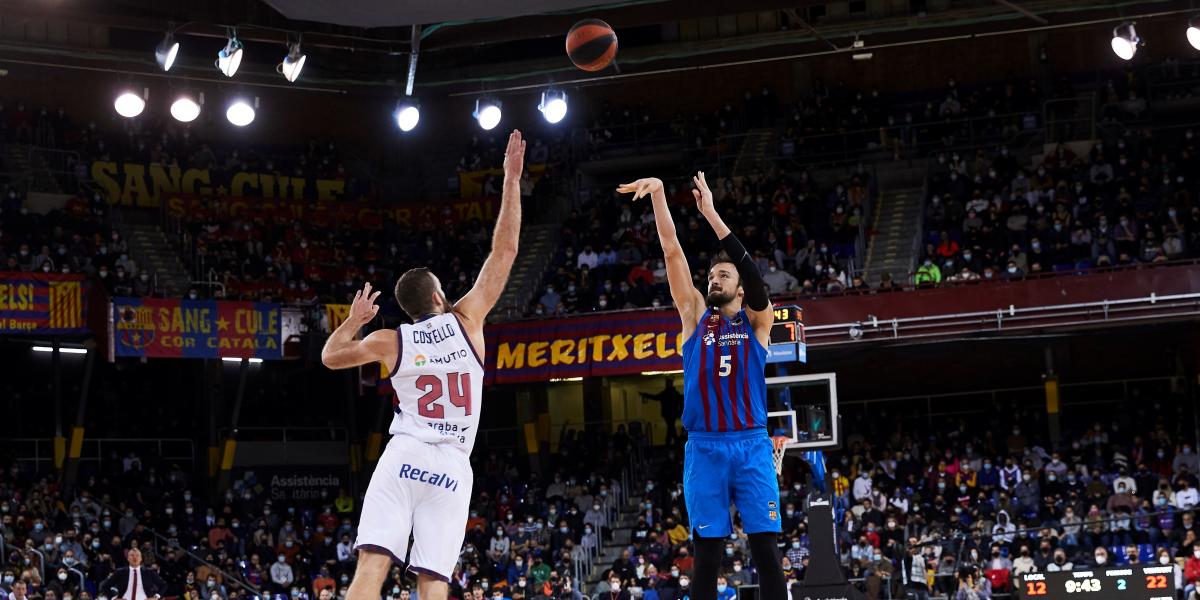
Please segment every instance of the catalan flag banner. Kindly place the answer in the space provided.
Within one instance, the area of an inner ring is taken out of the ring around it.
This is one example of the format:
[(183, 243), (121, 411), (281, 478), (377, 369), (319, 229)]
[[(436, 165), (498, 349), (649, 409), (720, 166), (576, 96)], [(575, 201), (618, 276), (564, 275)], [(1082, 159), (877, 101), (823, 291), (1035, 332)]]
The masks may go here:
[(120, 357), (211, 358), (233, 357), (240, 358), (282, 359), (281, 308), (277, 303), (135, 298), (117, 297), (112, 299), (112, 333), (110, 337), (114, 355)]
[(82, 275), (72, 275), (13, 272), (0, 272), (0, 334), (67, 334), (86, 333), (87, 304), (86, 299), (88, 287)]

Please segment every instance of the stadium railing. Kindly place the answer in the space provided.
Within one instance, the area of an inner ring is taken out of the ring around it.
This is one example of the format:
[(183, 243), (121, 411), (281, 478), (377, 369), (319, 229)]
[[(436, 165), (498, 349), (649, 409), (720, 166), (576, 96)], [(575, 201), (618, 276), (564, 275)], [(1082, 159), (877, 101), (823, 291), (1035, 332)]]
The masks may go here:
[[(116, 461), (120, 462), (130, 451), (138, 452), (140, 456), (153, 456), (157, 459), (167, 462), (175, 461), (195, 464), (194, 442), (190, 439), (168, 438), (84, 438), (80, 460), (84, 463), (96, 463), (101, 469), (111, 460), (114, 452), (117, 456)], [(43, 464), (48, 463), (52, 468), (54, 459), (54, 438), (13, 438), (0, 441), (0, 447), (12, 448), (11, 453), (19, 463), (32, 463), (34, 469), (40, 471)]]

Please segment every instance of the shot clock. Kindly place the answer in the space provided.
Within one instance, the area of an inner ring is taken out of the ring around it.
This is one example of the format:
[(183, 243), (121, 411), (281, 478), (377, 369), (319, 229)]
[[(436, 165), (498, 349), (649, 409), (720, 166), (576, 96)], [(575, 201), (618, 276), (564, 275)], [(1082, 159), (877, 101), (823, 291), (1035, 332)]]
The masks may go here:
[(1124, 567), (1100, 567), (1067, 571), (1023, 574), (1018, 580), (1017, 592), (1022, 600), (1065, 600), (1073, 598), (1084, 600), (1175, 600), (1173, 566), (1131, 566)]

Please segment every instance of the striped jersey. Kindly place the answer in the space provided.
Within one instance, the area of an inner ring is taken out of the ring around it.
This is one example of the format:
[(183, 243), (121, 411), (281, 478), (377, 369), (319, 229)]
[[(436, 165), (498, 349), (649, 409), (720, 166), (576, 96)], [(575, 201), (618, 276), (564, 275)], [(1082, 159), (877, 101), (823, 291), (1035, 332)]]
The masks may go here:
[(397, 330), (399, 349), (397, 363), (389, 376), (393, 387), (393, 417), (389, 432), (395, 435), (406, 435), (430, 444), (448, 444), (470, 455), (478, 428), (481, 396), (485, 369), (456, 314), (449, 312), (438, 315), (429, 315), (412, 324), (401, 325)]
[(683, 345), (684, 393), (683, 427), (690, 432), (731, 432), (755, 428), (766, 429), (767, 423), (765, 370), (767, 350), (758, 342), (745, 310), (741, 310), (731, 319), (724, 318), (720, 312), (710, 308), (705, 311), (691, 336)]

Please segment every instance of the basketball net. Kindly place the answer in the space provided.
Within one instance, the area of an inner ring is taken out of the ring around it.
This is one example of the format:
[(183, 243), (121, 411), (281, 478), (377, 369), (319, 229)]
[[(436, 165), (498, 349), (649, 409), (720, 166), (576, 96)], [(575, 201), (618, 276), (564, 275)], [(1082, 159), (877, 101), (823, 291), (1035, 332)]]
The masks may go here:
[(772, 436), (773, 448), (773, 457), (774, 465), (777, 475), (782, 475), (783, 462), (786, 450), (786, 445), (793, 440), (787, 436)]

